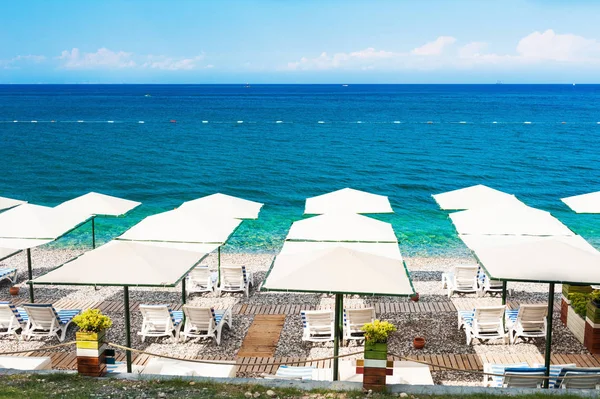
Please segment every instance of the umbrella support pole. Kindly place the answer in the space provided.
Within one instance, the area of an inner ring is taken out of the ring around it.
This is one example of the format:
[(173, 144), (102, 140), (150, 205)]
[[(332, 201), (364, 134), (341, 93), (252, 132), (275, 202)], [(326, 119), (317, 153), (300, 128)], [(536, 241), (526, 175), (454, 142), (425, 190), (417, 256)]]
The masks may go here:
[(92, 236), (92, 248), (94, 249), (96, 248), (95, 231), (95, 219), (93, 216), (91, 220)]
[(29, 247), (26, 252), (27, 262), (28, 268), (29, 286), (29, 290), (30, 302), (34, 304), (34, 295), (32, 279), (33, 279), (32, 271), (31, 250)]
[(182, 280), (182, 304), (186, 305), (186, 279), (185, 276)]
[[(552, 336), (552, 324), (553, 318), (554, 296), (555, 284), (550, 282), (549, 286), (548, 301), (547, 330), (546, 336), (545, 357), (545, 366), (546, 370), (545, 374), (548, 378), (550, 371), (551, 356)], [(549, 386), (549, 380), (545, 379), (543, 387), (547, 389)]]
[[(128, 286), (124, 286), (124, 308), (125, 320), (126, 346), (131, 349), (131, 330), (130, 320), (129, 297), (129, 291)], [(126, 350), (126, 355), (127, 373), (132, 373), (132, 360), (131, 351)]]
[(218, 255), (217, 253), (218, 259), (218, 272), (217, 287), (219, 287), (221, 282), (220, 278), (221, 274), (221, 248), (219, 245), (218, 250)]
[(502, 290), (502, 305), (506, 305), (507, 289), (507, 282), (505, 281), (503, 281)]
[(335, 309), (334, 332), (334, 348), (333, 371), (333, 380), (336, 381), (338, 380), (338, 375), (339, 357), (338, 359), (339, 351), (340, 327), (340, 309), (342, 306), (342, 294), (335, 294)]

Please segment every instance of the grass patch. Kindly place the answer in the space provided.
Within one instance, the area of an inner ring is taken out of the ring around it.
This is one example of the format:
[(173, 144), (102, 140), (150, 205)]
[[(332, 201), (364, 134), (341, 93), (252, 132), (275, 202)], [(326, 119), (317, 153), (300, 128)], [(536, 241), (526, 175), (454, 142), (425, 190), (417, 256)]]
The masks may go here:
[[(220, 384), (208, 382), (191, 382), (187, 380), (149, 380), (134, 381), (106, 378), (101, 379), (82, 377), (75, 374), (20, 374), (0, 377), (0, 398), (8, 398), (23, 397), (32, 399), (53, 398), (71, 399), (76, 398), (208, 398), (217, 398), (246, 399), (248, 392), (254, 394), (258, 393), (260, 398), (270, 398), (267, 394), (268, 387), (253, 385)], [(365, 394), (361, 392), (341, 392), (318, 390), (308, 392), (290, 388), (273, 388), (273, 398), (338, 399), (350, 399), (365, 398)], [(409, 398), (430, 399), (493, 399), (502, 397), (498, 395), (477, 394), (469, 396), (459, 395), (409, 395)], [(519, 396), (524, 399), (542, 399), (556, 396), (539, 393), (534, 395)], [(367, 397), (376, 399), (397, 398), (399, 394), (373, 394)], [(580, 397), (575, 395), (560, 395), (561, 399), (574, 399)]]

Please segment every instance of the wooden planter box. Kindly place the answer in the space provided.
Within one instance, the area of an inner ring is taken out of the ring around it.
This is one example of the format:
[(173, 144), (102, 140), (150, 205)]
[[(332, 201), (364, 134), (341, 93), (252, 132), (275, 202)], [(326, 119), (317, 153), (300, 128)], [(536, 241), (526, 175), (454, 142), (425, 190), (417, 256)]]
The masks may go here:
[(80, 331), (76, 333), (77, 367), (79, 374), (89, 376), (98, 377), (106, 375), (106, 363), (104, 353), (106, 349), (106, 345), (104, 344), (105, 332), (95, 333), (83, 332)]
[(593, 291), (592, 287), (589, 285), (575, 285), (563, 284), (562, 287), (562, 297), (568, 299), (568, 294), (573, 293), (589, 293)]
[(590, 301), (587, 306), (584, 343), (585, 347), (593, 354), (600, 354), (600, 308)]
[(578, 340), (583, 344), (585, 335), (585, 327), (586, 321), (577, 314), (575, 312), (571, 306), (569, 306), (568, 311), (567, 322), (567, 326)]
[(366, 342), (364, 352), (364, 364), (363, 389), (370, 390), (377, 392), (383, 392), (386, 390), (387, 360), (387, 343), (375, 343), (375, 344)]

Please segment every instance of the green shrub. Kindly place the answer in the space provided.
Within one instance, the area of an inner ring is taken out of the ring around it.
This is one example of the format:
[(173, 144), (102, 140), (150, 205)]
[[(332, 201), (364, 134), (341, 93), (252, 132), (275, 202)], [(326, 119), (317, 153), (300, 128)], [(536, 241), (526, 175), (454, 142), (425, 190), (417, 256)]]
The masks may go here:
[(388, 339), (389, 334), (397, 330), (394, 325), (386, 321), (375, 320), (375, 321), (366, 324), (361, 328), (365, 333), (365, 340), (370, 343), (386, 343)]
[(596, 304), (600, 304), (600, 290), (594, 290), (590, 295), (590, 300), (596, 303)]
[(88, 332), (93, 332), (97, 333), (108, 328), (112, 327), (112, 320), (107, 316), (102, 314), (99, 309), (88, 309), (73, 318), (73, 322), (83, 331)]
[(569, 298), (571, 306), (576, 314), (585, 319), (586, 314), (587, 304), (589, 302), (591, 294), (577, 293), (570, 293)]

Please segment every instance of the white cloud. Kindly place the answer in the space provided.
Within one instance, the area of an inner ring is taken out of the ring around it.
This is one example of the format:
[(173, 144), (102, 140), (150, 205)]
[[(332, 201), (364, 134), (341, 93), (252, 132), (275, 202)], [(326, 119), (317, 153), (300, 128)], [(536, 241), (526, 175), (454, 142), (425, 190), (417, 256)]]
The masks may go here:
[(581, 36), (570, 34), (556, 34), (551, 28), (542, 33), (538, 31), (534, 32), (520, 40), (517, 46), (517, 51), (520, 56), (533, 59), (542, 60), (548, 60), (564, 62), (579, 62), (595, 58), (597, 59), (600, 55), (600, 43), (593, 39), (587, 39)]
[(298, 62), (289, 62), (286, 69), (295, 70), (321, 70), (343, 68), (349, 68), (372, 69), (374, 65), (369, 65), (375, 61), (387, 60), (392, 59), (399, 55), (391, 52), (375, 49), (371, 47), (366, 49), (347, 53), (336, 53), (330, 56), (325, 52), (321, 53), (318, 57), (312, 58), (302, 57)]
[(204, 59), (204, 55), (200, 55), (190, 58), (175, 58), (163, 56), (148, 56), (149, 60), (142, 65), (143, 68), (147, 68), (165, 70), (173, 71), (184, 70), (191, 70), (199, 68), (198, 62)]
[(42, 55), (19, 55), (7, 60), (0, 60), (0, 65), (5, 69), (18, 69), (27, 64), (37, 64), (41, 63), (46, 60), (46, 57)]
[(488, 47), (488, 43), (482, 42), (471, 42), (459, 48), (458, 54), (462, 58), (466, 58), (480, 56), (484, 50)]
[(455, 43), (457, 40), (456, 38), (449, 36), (439, 36), (435, 41), (429, 42), (422, 46), (416, 48), (411, 51), (411, 53), (416, 55), (423, 56), (434, 56), (441, 55), (445, 48)]
[(97, 68), (113, 69), (132, 68), (136, 66), (136, 62), (132, 58), (132, 53), (122, 51), (116, 52), (110, 50), (106, 48), (101, 48), (93, 53), (82, 53), (78, 48), (74, 48), (70, 51), (66, 50), (62, 52), (58, 59), (62, 61), (61, 67), (68, 69), (99, 69)]

